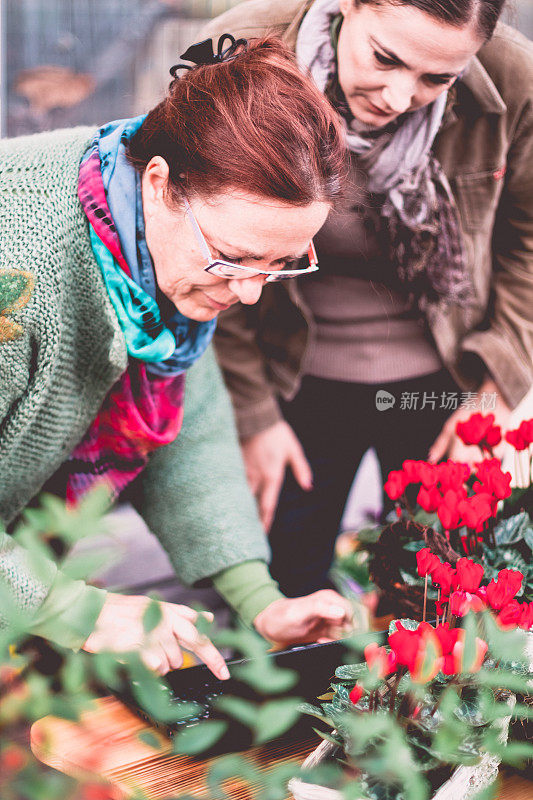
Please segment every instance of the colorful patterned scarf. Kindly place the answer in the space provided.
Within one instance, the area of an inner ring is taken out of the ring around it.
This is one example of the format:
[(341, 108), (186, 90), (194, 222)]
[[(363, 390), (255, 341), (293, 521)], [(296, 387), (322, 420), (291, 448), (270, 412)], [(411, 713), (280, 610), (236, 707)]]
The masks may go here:
[(124, 335), (129, 356), (128, 368), (106, 397), (99, 413), (65, 465), (67, 474), (66, 498), (68, 503), (74, 504), (95, 484), (105, 484), (114, 500), (143, 469), (152, 451), (173, 441), (179, 433), (183, 417), (184, 372), (204, 352), (214, 332), (215, 322), (199, 323), (188, 319), (177, 311), (165, 324), (156, 301), (156, 282), (152, 263), (145, 240), (140, 177), (126, 158), (128, 142), (141, 125), (144, 117), (134, 119), (112, 122), (98, 130), (80, 165), (78, 195), (88, 220), (92, 247)]

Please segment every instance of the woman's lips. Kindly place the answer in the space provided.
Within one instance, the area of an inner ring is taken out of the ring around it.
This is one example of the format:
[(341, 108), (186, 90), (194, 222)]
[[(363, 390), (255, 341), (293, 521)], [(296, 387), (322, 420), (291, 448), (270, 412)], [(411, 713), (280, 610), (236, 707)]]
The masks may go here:
[(390, 116), (394, 112), (386, 111), (375, 105), (369, 100), (367, 98), (367, 102), (372, 112), (373, 113), (379, 116), (387, 117)]
[(231, 304), (227, 304), (221, 303), (208, 295), (208, 294), (204, 292), (204, 295), (208, 302), (211, 307), (219, 311), (223, 311), (230, 307)]

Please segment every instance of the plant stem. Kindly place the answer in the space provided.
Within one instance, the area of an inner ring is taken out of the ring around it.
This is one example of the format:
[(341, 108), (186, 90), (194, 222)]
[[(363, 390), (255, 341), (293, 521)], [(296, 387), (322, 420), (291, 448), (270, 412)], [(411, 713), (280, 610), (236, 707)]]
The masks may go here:
[(391, 689), (391, 695), (389, 703), (389, 712), (391, 713), (394, 711), (395, 703), (397, 695), (398, 687), (402, 676), (401, 672), (397, 672), (394, 683)]
[(409, 502), (405, 493), (401, 496), (401, 498), (410, 517), (412, 522), (414, 522), (414, 512)]
[(428, 579), (428, 575), (426, 572), (425, 581), (424, 595), (423, 614), (423, 622), (427, 621), (426, 620), (426, 609), (427, 601)]

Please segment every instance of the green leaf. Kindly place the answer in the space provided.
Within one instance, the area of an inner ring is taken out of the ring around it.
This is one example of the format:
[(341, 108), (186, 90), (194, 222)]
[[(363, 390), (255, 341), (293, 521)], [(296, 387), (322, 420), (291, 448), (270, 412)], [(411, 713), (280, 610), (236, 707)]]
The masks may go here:
[(404, 567), (399, 567), (399, 571), (404, 583), (408, 586), (412, 586), (423, 585), (424, 580), (415, 573), (403, 568)]
[(372, 544), (376, 543), (379, 539), (383, 530), (382, 525), (377, 527), (373, 527), (365, 528), (357, 532), (357, 542), (364, 545), (367, 544)]
[[(436, 514), (432, 512), (427, 512), (422, 509), (418, 509), (414, 515), (414, 521), (424, 526), (430, 527), (435, 529), (436, 525), (440, 523)], [(422, 548), (426, 545), (422, 540)]]
[(417, 630), (420, 623), (418, 621), (408, 618), (404, 618), (402, 619), (395, 619), (390, 622), (388, 632), (389, 636), (397, 630), (396, 624), (397, 622), (401, 623), (404, 628), (411, 631)]
[(175, 701), (168, 686), (157, 676), (146, 668), (139, 660), (135, 660), (130, 664), (131, 678), (131, 689), (139, 704), (155, 719), (162, 723), (173, 723), (188, 720), (196, 717), (205, 710), (197, 703)]
[(322, 713), (320, 709), (316, 707), (309, 703), (302, 703), (299, 707), (300, 713), (307, 715), (312, 716), (320, 720), (329, 724), (328, 718)]
[(361, 663), (359, 664), (341, 665), (336, 669), (335, 674), (336, 677), (342, 680), (356, 681), (368, 671), (366, 663)]
[(513, 662), (529, 664), (529, 658), (526, 650), (528, 639), (528, 634), (518, 629), (507, 631), (501, 629), (497, 623), (493, 615), (489, 612), (483, 612), (482, 619), (486, 634), (485, 638), (489, 646), (489, 652), (494, 658), (504, 662)]
[(288, 697), (269, 701), (260, 706), (254, 728), (255, 729), (254, 744), (262, 744), (277, 738), (288, 731), (296, 722), (300, 716), (300, 707), (302, 700), (301, 698)]
[(500, 521), (496, 526), (494, 530), (494, 534), (497, 545), (507, 545), (519, 542), (524, 539), (524, 533), (531, 525), (531, 521), (527, 512), (525, 511)]
[(234, 667), (232, 671), (235, 677), (251, 686), (259, 692), (263, 694), (275, 694), (285, 692), (289, 690), (295, 686), (298, 680), (298, 675), (296, 671), (277, 667), (271, 658), (262, 657), (248, 662), (242, 665)]
[(143, 626), (145, 633), (149, 633), (155, 629), (158, 626), (162, 619), (162, 612), (160, 603), (153, 599), (148, 605), (143, 615)]
[(157, 751), (161, 751), (161, 743), (153, 731), (148, 729), (140, 731), (137, 735), (137, 738), (145, 744), (153, 749)]
[(260, 782), (260, 775), (256, 767), (249, 761), (242, 756), (236, 755), (227, 755), (211, 762), (206, 778), (209, 796), (218, 800), (221, 798), (229, 798), (229, 796), (224, 790), (223, 785), (225, 781), (238, 779), (249, 785), (255, 785)]
[(481, 669), (476, 676), (476, 681), (482, 686), (511, 691), (521, 693), (525, 695), (531, 694), (533, 689), (533, 680), (529, 676), (527, 677), (513, 673), (508, 670), (494, 669)]
[(503, 762), (518, 767), (523, 767), (527, 760), (533, 758), (533, 744), (526, 742), (508, 742), (504, 743), (496, 742), (491, 751), (500, 756)]
[(120, 685), (121, 681), (119, 673), (121, 666), (113, 654), (106, 652), (94, 654), (92, 658), (92, 664), (97, 678), (107, 687), (111, 689), (118, 689)]
[(228, 729), (228, 723), (223, 720), (209, 720), (185, 727), (175, 736), (173, 748), (174, 753), (192, 756), (197, 755), (208, 750), (215, 745)]
[(407, 542), (403, 547), (403, 549), (412, 552), (417, 552), (427, 546), (424, 540), (412, 540)]
[(481, 790), (474, 795), (471, 800), (497, 800), (497, 793), (499, 789), (497, 782), (493, 781), (490, 785)]
[(476, 641), (477, 635), (477, 621), (474, 613), (468, 613), (464, 619), (463, 628), (465, 632), (462, 659), (462, 672), (468, 673), (472, 671), (477, 661), (477, 645)]
[(217, 710), (227, 714), (248, 727), (253, 729), (257, 720), (258, 706), (255, 704), (242, 698), (229, 696), (220, 696), (215, 699), (214, 703)]
[(65, 690), (69, 693), (75, 694), (75, 693), (83, 690), (86, 679), (86, 665), (82, 653), (67, 654), (65, 662), (61, 671), (62, 683)]

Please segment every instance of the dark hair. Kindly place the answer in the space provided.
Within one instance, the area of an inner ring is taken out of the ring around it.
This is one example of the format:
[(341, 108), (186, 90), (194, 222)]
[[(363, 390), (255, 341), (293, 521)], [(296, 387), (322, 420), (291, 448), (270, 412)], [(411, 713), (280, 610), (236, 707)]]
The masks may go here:
[(279, 198), (297, 205), (307, 205), (317, 200), (331, 202), (340, 192), (345, 155), (342, 127), (337, 114), (309, 78), (300, 72), (294, 57), (278, 38), (269, 37), (250, 41), (247, 50), (239, 52), (233, 59), (216, 64), (197, 66), (173, 81), (165, 99), (151, 111), (129, 144), (129, 160), (142, 172), (152, 157), (159, 155), (169, 164), (169, 195), (177, 200), (181, 193), (213, 194), (230, 187), (271, 198)]
[(444, 22), (454, 26), (461, 27), (474, 21), (478, 33), (482, 39), (486, 40), (490, 39), (507, 0), (354, 0), (356, 6), (365, 4), (380, 5), (387, 3), (414, 7)]

